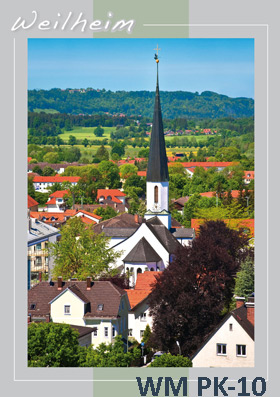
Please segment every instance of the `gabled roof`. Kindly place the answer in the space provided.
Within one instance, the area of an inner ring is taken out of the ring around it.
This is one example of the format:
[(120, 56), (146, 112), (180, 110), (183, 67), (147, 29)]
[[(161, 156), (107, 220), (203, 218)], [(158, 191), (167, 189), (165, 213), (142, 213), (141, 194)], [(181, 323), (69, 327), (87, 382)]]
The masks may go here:
[(143, 236), (127, 255), (123, 260), (125, 262), (145, 263), (150, 262), (158, 262), (162, 259)]
[(246, 304), (232, 311), (226, 315), (223, 319), (211, 333), (207, 335), (203, 343), (193, 355), (191, 358), (192, 359), (199, 353), (208, 342), (217, 332), (225, 323), (232, 315), (240, 325), (253, 341), (254, 339), (254, 327), (251, 322), (247, 319), (247, 311)]
[[(69, 289), (79, 297), (84, 303), (89, 303), (88, 310), (85, 315), (86, 318), (116, 318), (118, 315), (120, 300), (122, 296), (126, 294), (124, 290), (114, 285), (108, 281), (94, 281), (89, 291), (87, 288), (87, 281), (68, 281), (62, 283), (62, 289), (58, 291), (58, 286), (57, 282), (50, 283), (48, 282), (41, 282), (37, 284), (28, 291), (28, 313), (34, 318), (44, 318), (50, 314), (50, 302), (53, 300), (65, 290)], [(104, 304), (102, 312), (98, 310), (98, 304)], [(32, 303), (36, 305), (34, 310), (30, 309)]]
[(79, 209), (78, 211), (77, 209), (77, 214), (81, 213), (85, 215), (87, 215), (94, 218), (99, 220), (103, 218), (102, 217), (94, 213), (92, 213), (88, 211), (82, 210), (84, 209)]
[(56, 205), (56, 198), (55, 197), (51, 197), (50, 200), (49, 199), (46, 203), (46, 205)]
[(125, 197), (126, 195), (126, 194), (117, 189), (98, 189), (97, 194), (97, 199), (98, 199), (103, 196), (105, 198), (109, 197), (107, 196), (116, 197)]
[(100, 222), (94, 227), (94, 231), (98, 234), (104, 232), (106, 236), (113, 236), (111, 237), (121, 236), (125, 231), (125, 236), (131, 235), (139, 226), (143, 220), (141, 216), (138, 217), (138, 222), (136, 222), (137, 219), (133, 214), (123, 213), (113, 218)]
[(58, 191), (57, 191), (51, 194), (50, 195), (51, 198), (63, 198), (64, 196), (69, 194), (69, 190), (60, 190)]
[(37, 206), (38, 204), (38, 202), (32, 198), (32, 197), (28, 195), (28, 208), (30, 208), (34, 206)]
[(56, 175), (54, 176), (35, 176), (33, 180), (34, 183), (45, 183), (43, 182), (53, 183), (57, 182), (58, 183), (67, 182), (76, 183), (79, 181), (80, 177), (70, 176), (62, 176)]

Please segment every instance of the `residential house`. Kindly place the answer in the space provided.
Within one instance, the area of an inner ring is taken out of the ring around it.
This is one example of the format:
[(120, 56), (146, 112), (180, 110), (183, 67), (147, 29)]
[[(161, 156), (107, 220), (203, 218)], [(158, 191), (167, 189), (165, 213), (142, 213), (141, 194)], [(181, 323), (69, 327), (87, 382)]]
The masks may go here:
[[(210, 168), (217, 168), (218, 171), (222, 171), (224, 168), (235, 165), (238, 163), (230, 162), (183, 162), (181, 163), (185, 169), (185, 170), (192, 178), (195, 168), (197, 167), (201, 167), (207, 170)], [(171, 165), (172, 167), (172, 163), (171, 161), (168, 165), (170, 166)]]
[(60, 235), (58, 229), (50, 225), (47, 225), (37, 219), (32, 218), (28, 215), (28, 266), (27, 264), (28, 272), (28, 289), (35, 283), (41, 280), (42, 274), (49, 274), (54, 264), (53, 259), (48, 253), (47, 249), (49, 243), (55, 243)]
[(64, 282), (60, 276), (56, 282), (42, 282), (31, 288), (28, 292), (28, 315), (31, 321), (52, 321), (56, 323), (65, 323), (75, 326), (88, 327), (92, 329), (91, 336), (91, 344), (96, 347), (101, 343), (112, 343), (116, 335), (122, 335), (125, 339), (127, 338), (128, 314), (130, 307), (126, 291), (120, 288), (108, 281), (92, 281), (90, 277), (85, 281), (79, 281), (73, 280)]
[(48, 201), (46, 203), (47, 211), (50, 212), (64, 212), (66, 205), (65, 200), (65, 196), (68, 196), (70, 192), (67, 190), (60, 190), (50, 194)]
[(78, 181), (79, 181), (80, 177), (68, 176), (62, 176), (57, 175), (53, 176), (35, 176), (33, 179), (33, 184), (36, 191), (44, 193), (48, 192), (48, 189), (56, 183), (70, 182), (72, 186), (73, 186), (77, 185)]
[[(246, 233), (250, 238), (254, 238), (254, 219), (223, 219), (222, 221), (230, 228), (236, 230), (238, 230), (243, 229), (244, 233)], [(192, 219), (191, 222), (191, 226), (195, 231), (195, 233), (199, 234), (199, 230), (200, 226), (201, 225), (206, 222), (206, 219)]]
[(229, 313), (208, 337), (192, 358), (193, 367), (254, 367), (254, 297), (250, 297), (244, 305), (244, 298), (237, 298), (237, 308)]
[(120, 204), (120, 203), (125, 204), (125, 200), (126, 194), (117, 189), (98, 189), (97, 192), (97, 200), (101, 203), (107, 200), (108, 201), (112, 201), (112, 202)]
[(255, 171), (244, 171), (244, 182), (245, 184), (249, 184), (252, 180), (254, 180), (255, 175), (254, 172)]
[(152, 290), (153, 285), (156, 281), (157, 277), (162, 273), (153, 271), (146, 271), (139, 275), (136, 282), (134, 289), (126, 290), (130, 304), (131, 309), (128, 315), (128, 333), (129, 337), (133, 337), (140, 343), (147, 325), (152, 329), (152, 316), (150, 316), (149, 307), (149, 296)]

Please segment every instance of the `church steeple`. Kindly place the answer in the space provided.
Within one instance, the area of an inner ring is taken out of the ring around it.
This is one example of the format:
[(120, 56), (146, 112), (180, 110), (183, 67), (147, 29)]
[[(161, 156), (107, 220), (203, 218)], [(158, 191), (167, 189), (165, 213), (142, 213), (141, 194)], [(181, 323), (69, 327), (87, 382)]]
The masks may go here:
[(157, 71), (156, 92), (154, 109), (153, 122), (150, 144), (150, 148), (147, 172), (147, 211), (144, 218), (148, 219), (157, 216), (169, 230), (171, 226), (171, 216), (168, 210), (169, 204), (169, 180), (167, 160), (162, 119), (160, 101), (158, 77), (158, 46), (157, 48), (157, 54), (155, 54), (155, 58), (157, 65)]
[(162, 118), (160, 100), (159, 90), (158, 73), (158, 57), (155, 53), (155, 57), (157, 64), (157, 71), (156, 94), (155, 99), (153, 121), (151, 137), (150, 144), (150, 148), (148, 164), (147, 173), (147, 182), (166, 182), (169, 180), (167, 160)]

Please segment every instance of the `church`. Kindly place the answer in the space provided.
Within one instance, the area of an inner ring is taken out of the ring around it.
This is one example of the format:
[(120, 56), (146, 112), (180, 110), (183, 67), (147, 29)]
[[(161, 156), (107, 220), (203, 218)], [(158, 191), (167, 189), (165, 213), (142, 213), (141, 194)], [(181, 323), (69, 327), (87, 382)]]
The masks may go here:
[(157, 66), (156, 91), (154, 109), (147, 173), (146, 198), (146, 212), (144, 217), (128, 214), (122, 214), (114, 218), (101, 222), (94, 227), (95, 233), (103, 233), (110, 238), (110, 248), (117, 252), (121, 252), (121, 257), (116, 261), (116, 266), (123, 272), (129, 273), (131, 284), (135, 285), (137, 279), (137, 275), (146, 271), (161, 271), (165, 269), (172, 260), (180, 244), (186, 245), (190, 245), (195, 236), (194, 229), (184, 228), (181, 224), (171, 217), (169, 210), (169, 177), (161, 109), (159, 88), (158, 67), (159, 60), (156, 53), (155, 58)]

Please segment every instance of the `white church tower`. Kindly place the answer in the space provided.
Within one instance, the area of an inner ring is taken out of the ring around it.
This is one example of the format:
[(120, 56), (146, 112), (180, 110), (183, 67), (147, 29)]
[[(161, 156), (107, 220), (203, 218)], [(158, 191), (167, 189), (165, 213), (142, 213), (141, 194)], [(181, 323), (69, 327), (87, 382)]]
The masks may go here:
[(148, 219), (157, 216), (165, 226), (169, 229), (171, 228), (171, 215), (169, 211), (169, 178), (167, 160), (163, 127), (159, 93), (158, 74), (158, 54), (155, 54), (155, 58), (157, 65), (157, 75), (156, 92), (152, 130), (150, 144), (150, 148), (147, 172), (147, 206), (147, 211), (144, 218)]

